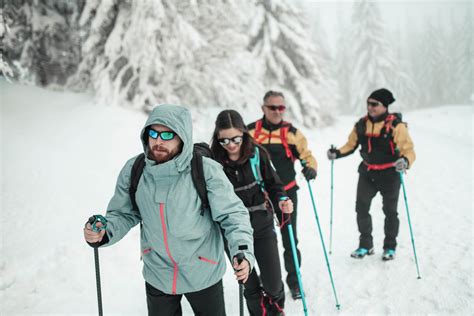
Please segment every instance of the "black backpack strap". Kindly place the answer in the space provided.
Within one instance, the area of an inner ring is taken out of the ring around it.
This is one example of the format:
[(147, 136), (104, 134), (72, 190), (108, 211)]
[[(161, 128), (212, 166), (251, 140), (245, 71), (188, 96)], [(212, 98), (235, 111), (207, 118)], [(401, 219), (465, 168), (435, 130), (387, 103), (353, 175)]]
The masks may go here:
[(366, 115), (365, 117), (361, 118), (355, 125), (356, 133), (359, 141), (365, 136), (366, 130), (366, 122), (368, 118)]
[(392, 114), (396, 117), (395, 118), (392, 123), (392, 126), (395, 127), (400, 123), (405, 123), (402, 120), (402, 114), (397, 112), (393, 112), (395, 113), (390, 113)]
[(140, 212), (138, 207), (136, 203), (136, 199), (135, 196), (137, 189), (145, 164), (145, 157), (144, 153), (143, 153), (138, 156), (137, 157), (132, 167), (131, 174), (131, 180), (129, 189), (129, 193), (133, 209), (139, 213)]
[(191, 163), (191, 168), (192, 180), (195, 187), (200, 198), (201, 202), (201, 215), (203, 215), (206, 210), (210, 210), (209, 199), (208, 201), (206, 182), (204, 174), (203, 165), (203, 156), (195, 151), (193, 153), (193, 157)]

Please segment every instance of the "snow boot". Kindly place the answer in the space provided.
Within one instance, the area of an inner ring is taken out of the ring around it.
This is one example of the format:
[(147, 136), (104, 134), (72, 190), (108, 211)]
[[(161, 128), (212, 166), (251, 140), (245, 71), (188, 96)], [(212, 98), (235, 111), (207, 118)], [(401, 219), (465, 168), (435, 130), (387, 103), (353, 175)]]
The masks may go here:
[(385, 249), (382, 256), (382, 260), (386, 261), (393, 260), (395, 257), (395, 249)]
[(360, 259), (366, 256), (367, 255), (373, 255), (374, 253), (374, 249), (372, 248), (369, 249), (360, 247), (351, 253), (351, 257)]
[(298, 286), (290, 288), (291, 295), (294, 300), (301, 299), (302, 299), (302, 295), (300, 290)]

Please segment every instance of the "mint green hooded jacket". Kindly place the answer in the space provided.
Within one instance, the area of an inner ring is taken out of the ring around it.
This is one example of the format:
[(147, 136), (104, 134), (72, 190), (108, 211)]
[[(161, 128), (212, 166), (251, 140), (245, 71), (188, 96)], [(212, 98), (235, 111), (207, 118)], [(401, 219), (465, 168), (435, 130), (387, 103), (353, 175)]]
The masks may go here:
[(141, 247), (144, 266), (143, 273), (145, 280), (154, 287), (168, 294), (179, 294), (198, 291), (211, 286), (221, 280), (226, 269), (226, 259), (220, 227), (224, 230), (232, 258), (237, 254), (239, 245), (245, 245), (249, 248), (244, 253), (252, 268), (255, 260), (253, 253), (253, 234), (247, 209), (235, 194), (232, 186), (223, 171), (221, 165), (211, 159), (203, 157), (203, 167), (207, 185), (208, 195), (211, 211), (200, 215), (201, 203), (191, 177), (191, 163), (193, 147), (192, 134), (192, 122), (189, 110), (182, 106), (170, 105), (158, 105), (151, 113), (141, 133), (141, 138), (146, 157), (148, 153), (146, 127), (155, 124), (165, 125), (177, 133), (183, 142), (182, 152), (169, 161), (159, 164), (147, 158), (143, 173), (137, 188), (136, 201), (141, 213), (133, 211), (129, 193), (131, 170), (136, 157), (129, 160), (122, 169), (118, 178), (114, 195), (108, 206), (106, 216), (108, 223), (106, 231), (109, 241), (105, 246), (111, 245), (123, 238), (132, 227), (142, 222), (141, 237)]

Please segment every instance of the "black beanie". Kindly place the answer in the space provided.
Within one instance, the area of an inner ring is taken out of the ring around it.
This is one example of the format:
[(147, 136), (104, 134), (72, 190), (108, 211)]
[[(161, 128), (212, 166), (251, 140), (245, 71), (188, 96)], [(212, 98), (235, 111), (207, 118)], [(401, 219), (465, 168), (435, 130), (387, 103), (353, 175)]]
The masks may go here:
[(379, 89), (372, 92), (368, 98), (368, 99), (374, 99), (380, 102), (386, 107), (395, 101), (395, 99), (393, 96), (392, 91), (391, 93), (388, 89), (382, 88), (383, 89)]

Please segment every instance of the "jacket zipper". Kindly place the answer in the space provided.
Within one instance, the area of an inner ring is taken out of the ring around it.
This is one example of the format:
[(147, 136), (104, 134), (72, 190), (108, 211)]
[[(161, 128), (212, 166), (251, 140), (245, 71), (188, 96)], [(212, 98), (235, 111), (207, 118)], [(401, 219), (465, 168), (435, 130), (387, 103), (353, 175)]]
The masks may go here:
[(163, 233), (164, 241), (166, 252), (173, 264), (173, 277), (172, 290), (172, 294), (175, 295), (176, 293), (177, 276), (178, 272), (178, 266), (171, 254), (168, 243), (166, 227), (164, 212), (164, 203), (160, 203), (160, 215)]

